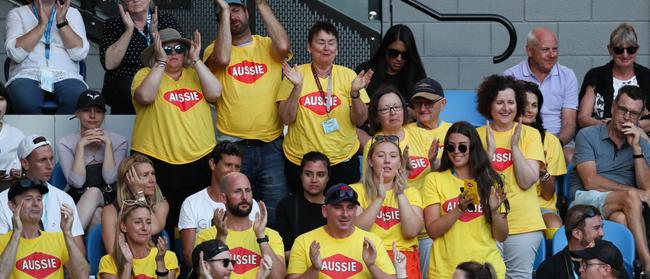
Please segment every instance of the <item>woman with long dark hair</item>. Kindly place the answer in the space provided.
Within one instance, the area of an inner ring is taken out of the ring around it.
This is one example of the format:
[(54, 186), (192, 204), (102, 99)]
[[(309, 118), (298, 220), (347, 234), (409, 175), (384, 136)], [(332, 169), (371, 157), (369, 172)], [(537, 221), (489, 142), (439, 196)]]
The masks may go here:
[(372, 68), (375, 72), (366, 90), (370, 97), (385, 84), (391, 85), (397, 88), (405, 100), (409, 100), (413, 92), (413, 88), (416, 82), (426, 77), (426, 73), (419, 55), (413, 34), (408, 26), (402, 24), (398, 24), (390, 27), (384, 36), (378, 49), (370, 60), (361, 64), (356, 68), (355, 72), (367, 71)]
[(503, 180), (508, 198), (512, 209), (508, 217), (509, 234), (507, 239), (499, 244), (507, 269), (507, 278), (532, 278), (533, 264), (537, 250), (544, 237), (542, 231), (546, 228), (540, 212), (535, 185), (539, 179), (539, 171), (544, 162), (543, 147), (539, 132), (533, 128), (516, 122), (524, 112), (526, 100), (526, 96), (521, 87), (513, 77), (507, 76), (491, 75), (482, 82), (477, 91), (477, 109), (488, 120), (486, 125), (477, 129), (494, 169), (499, 173)]
[(505, 274), (505, 266), (495, 242), (504, 241), (508, 234), (508, 225), (506, 216), (511, 206), (505, 196), (504, 182), (501, 177), (490, 165), (490, 161), (481, 143), (481, 139), (472, 125), (466, 122), (457, 122), (449, 128), (444, 141), (444, 149), (438, 171), (428, 174), (422, 191), (425, 223), (425, 227), (429, 235), (433, 240), (427, 278), (450, 278), (455, 268), (459, 263), (471, 260), (491, 262), (502, 279)]
[(558, 176), (566, 174), (566, 164), (561, 143), (557, 137), (544, 129), (540, 111), (543, 104), (543, 96), (537, 85), (531, 82), (523, 82), (522, 84), (526, 97), (526, 107), (524, 113), (521, 117), (523, 124), (531, 126), (539, 131), (543, 143), (545, 158), (545, 165), (540, 167), (539, 182), (537, 185), (538, 198), (542, 215), (547, 229), (556, 229), (563, 225), (556, 205), (557, 199), (555, 192), (555, 182)]

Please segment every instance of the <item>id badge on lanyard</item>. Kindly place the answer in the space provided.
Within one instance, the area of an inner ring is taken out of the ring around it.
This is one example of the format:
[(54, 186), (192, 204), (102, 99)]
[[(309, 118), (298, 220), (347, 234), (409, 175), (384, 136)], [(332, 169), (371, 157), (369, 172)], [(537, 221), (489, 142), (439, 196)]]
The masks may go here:
[[(39, 80), (41, 89), (49, 92), (53, 92), (54, 74), (49, 67), (49, 63), (51, 47), (51, 31), (54, 21), (56, 13), (55, 5), (53, 5), (49, 20), (43, 37), (45, 46), (44, 52), (45, 60), (45, 67), (41, 67)], [(37, 10), (36, 5), (32, 2), (32, 10), (38, 22), (39, 19), (39, 14)]]
[(332, 102), (332, 83), (333, 75), (331, 72), (328, 78), (327, 95), (324, 93), (318, 76), (315, 71), (312, 65), (312, 70), (317, 87), (318, 87), (321, 99), (324, 101), (326, 107), (327, 119), (321, 123), (324, 133), (328, 134), (339, 130), (339, 126), (338, 122), (336, 118), (331, 118), (330, 114)]

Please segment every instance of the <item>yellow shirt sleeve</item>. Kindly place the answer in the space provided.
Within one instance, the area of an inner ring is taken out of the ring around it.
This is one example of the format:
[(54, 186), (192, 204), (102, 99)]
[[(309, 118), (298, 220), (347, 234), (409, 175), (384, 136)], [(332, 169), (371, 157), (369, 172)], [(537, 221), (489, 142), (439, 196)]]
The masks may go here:
[[(148, 67), (144, 67), (137, 72), (132, 81), (131, 88), (131, 92), (134, 97), (136, 89), (140, 86), (140, 85), (152, 69)], [(135, 101), (133, 105), (136, 105)]]
[(268, 236), (269, 240), (269, 244), (273, 252), (279, 257), (284, 258), (284, 245), (281, 237), (278, 232), (272, 229), (266, 228), (264, 233)]
[(301, 274), (305, 272), (311, 265), (311, 261), (309, 260), (309, 256), (308, 251), (310, 243), (306, 243), (303, 234), (295, 240), (290, 252), (289, 265), (288, 264), (287, 274)]
[(195, 247), (204, 242), (213, 239), (215, 239), (217, 232), (216, 227), (214, 226), (210, 226), (212, 227), (203, 230), (196, 235), (196, 238), (194, 246)]
[(546, 158), (547, 170), (549, 174), (553, 176), (557, 176), (562, 175), (567, 173), (566, 163), (564, 157), (563, 150), (560, 142), (558, 138), (554, 135), (546, 131), (544, 143), (544, 149), (546, 152)]
[(101, 259), (99, 265), (98, 274), (100, 277), (104, 273), (117, 276), (117, 267), (111, 255), (104, 255)]

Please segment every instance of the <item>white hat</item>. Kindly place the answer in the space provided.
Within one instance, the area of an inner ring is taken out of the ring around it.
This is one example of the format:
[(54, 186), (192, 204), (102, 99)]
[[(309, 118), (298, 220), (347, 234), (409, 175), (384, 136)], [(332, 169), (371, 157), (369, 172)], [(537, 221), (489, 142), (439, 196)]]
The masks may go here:
[(31, 135), (25, 137), (20, 143), (18, 147), (17, 154), (20, 159), (24, 159), (32, 153), (32, 151), (39, 147), (52, 144), (43, 136), (37, 135)]

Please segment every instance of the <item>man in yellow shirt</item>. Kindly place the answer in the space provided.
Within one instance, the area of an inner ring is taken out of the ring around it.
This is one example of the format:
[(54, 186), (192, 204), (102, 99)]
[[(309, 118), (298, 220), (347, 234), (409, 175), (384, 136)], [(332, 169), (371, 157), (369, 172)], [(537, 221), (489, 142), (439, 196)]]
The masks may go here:
[(13, 229), (6, 234), (0, 236), (0, 245), (2, 252), (0, 259), (0, 278), (64, 278), (63, 264), (73, 279), (88, 278), (88, 264), (82, 252), (75, 243), (71, 230), (74, 217), (72, 205), (62, 204), (60, 212), (61, 216), (61, 232), (45, 232), (40, 229), (41, 216), (43, 212), (43, 195), (48, 192), (48, 187), (42, 183), (38, 183), (24, 177), (8, 190), (9, 206), (13, 212), (12, 221)]
[(348, 185), (340, 183), (333, 186), (326, 192), (325, 203), (322, 207), (323, 216), (327, 219), (327, 224), (304, 234), (296, 239), (292, 248), (288, 271), (288, 279), (307, 278), (395, 278), (395, 268), (382, 244), (382, 240), (375, 234), (362, 230), (354, 226), (354, 221), (359, 203), (357, 193)]
[(204, 58), (206, 64), (217, 77), (223, 86), (223, 93), (217, 103), (217, 142), (228, 140), (237, 143), (244, 154), (241, 170), (247, 176), (254, 187), (254, 195), (256, 199), (265, 201), (268, 206), (270, 223), (275, 220), (275, 209), (277, 204), (288, 192), (284, 172), (284, 157), (282, 149), (282, 139), (283, 126), (278, 116), (276, 98), (282, 79), (282, 63), (290, 54), (290, 44), (286, 31), (274, 15), (266, 0), (256, 0), (255, 5), (267, 29), (268, 37), (253, 35), (250, 29), (248, 11), (243, 0), (216, 0), (220, 9), (218, 29), (215, 41), (205, 49)]

